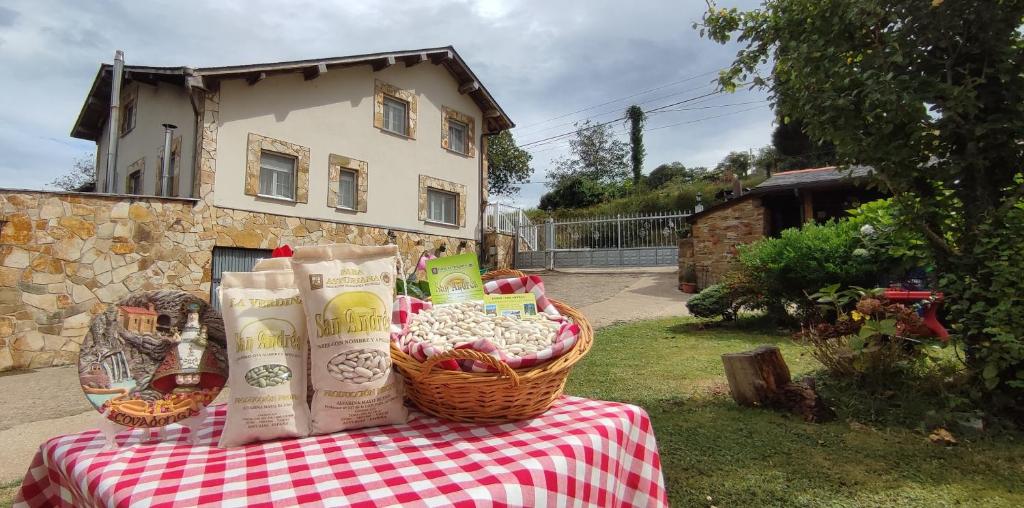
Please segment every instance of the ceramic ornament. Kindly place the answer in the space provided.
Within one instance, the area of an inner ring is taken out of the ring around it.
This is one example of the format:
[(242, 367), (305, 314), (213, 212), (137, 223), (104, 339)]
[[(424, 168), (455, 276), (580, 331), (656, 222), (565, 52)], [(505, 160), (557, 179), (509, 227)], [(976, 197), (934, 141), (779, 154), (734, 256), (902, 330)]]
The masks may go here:
[(225, 383), (228, 375), (223, 324), (219, 313), (202, 300), (188, 293), (174, 290), (160, 290), (130, 295), (93, 318), (80, 351), (79, 372), (82, 389), (91, 404), (113, 422), (129, 427), (160, 427), (195, 416), (216, 397)]

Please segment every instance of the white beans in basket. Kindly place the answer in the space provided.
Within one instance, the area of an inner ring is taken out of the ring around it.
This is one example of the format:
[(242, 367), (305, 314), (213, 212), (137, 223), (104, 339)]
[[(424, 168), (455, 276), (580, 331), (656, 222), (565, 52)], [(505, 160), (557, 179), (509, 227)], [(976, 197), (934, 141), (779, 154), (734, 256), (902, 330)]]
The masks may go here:
[(466, 302), (432, 307), (411, 316), (409, 320), (409, 331), (404, 340), (409, 341), (417, 341), (428, 342), (439, 349), (448, 350), (484, 338), (488, 339), (504, 352), (513, 356), (524, 356), (544, 350), (554, 343), (560, 323), (543, 317), (533, 320), (520, 320), (508, 317), (484, 314), (481, 303)]

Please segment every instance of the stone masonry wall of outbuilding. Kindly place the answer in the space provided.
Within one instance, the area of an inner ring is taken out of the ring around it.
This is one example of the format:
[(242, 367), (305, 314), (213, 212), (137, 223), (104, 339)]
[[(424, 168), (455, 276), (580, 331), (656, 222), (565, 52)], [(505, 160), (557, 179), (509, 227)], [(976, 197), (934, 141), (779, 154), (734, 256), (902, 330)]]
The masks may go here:
[(704, 285), (716, 282), (734, 266), (739, 246), (751, 243), (764, 237), (766, 218), (760, 199), (751, 197), (738, 199), (736, 203), (729, 203), (695, 218), (691, 228), (691, 238), (680, 242), (679, 257), (679, 272), (681, 276), (688, 265), (693, 265), (698, 273), (698, 282)]

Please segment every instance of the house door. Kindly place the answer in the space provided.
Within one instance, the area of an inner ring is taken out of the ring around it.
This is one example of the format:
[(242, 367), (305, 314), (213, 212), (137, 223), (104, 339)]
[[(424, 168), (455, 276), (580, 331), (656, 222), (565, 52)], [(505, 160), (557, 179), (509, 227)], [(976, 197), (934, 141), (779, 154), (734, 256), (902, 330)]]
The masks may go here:
[(215, 309), (219, 310), (219, 300), (217, 296), (217, 290), (220, 284), (222, 273), (227, 272), (250, 272), (258, 260), (271, 257), (272, 250), (262, 249), (249, 249), (237, 248), (215, 247), (212, 256), (210, 302)]

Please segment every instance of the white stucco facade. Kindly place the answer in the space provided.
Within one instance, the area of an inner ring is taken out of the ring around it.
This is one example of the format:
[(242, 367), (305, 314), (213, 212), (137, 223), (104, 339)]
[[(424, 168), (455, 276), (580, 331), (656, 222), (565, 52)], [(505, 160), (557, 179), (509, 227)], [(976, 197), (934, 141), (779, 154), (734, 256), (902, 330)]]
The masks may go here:
[[(120, 136), (118, 143), (114, 193), (125, 193), (129, 166), (141, 159), (145, 161), (144, 165), (142, 191), (138, 194), (149, 195), (157, 194), (157, 181), (159, 173), (159, 158), (164, 145), (164, 123), (175, 125), (174, 138), (180, 137), (179, 160), (177, 169), (178, 181), (176, 197), (192, 197), (194, 154), (196, 131), (196, 119), (187, 93), (184, 88), (166, 83), (148, 84), (137, 82), (130, 82), (122, 90), (121, 99), (123, 116), (125, 101), (135, 100), (135, 121), (133, 130)], [(105, 127), (97, 141), (97, 190), (105, 190), (108, 140), (108, 132)]]
[[(221, 207), (332, 221), (373, 225), (470, 239), (478, 237), (480, 202), (480, 149), (471, 157), (442, 148), (442, 108), (446, 107), (471, 116), (478, 127), (482, 124), (480, 108), (467, 96), (459, 93), (457, 83), (443, 67), (429, 64), (408, 67), (399, 64), (375, 73), (368, 65), (332, 70), (313, 80), (305, 80), (302, 73), (276, 74), (252, 85), (243, 79), (224, 80), (220, 85), (214, 204)], [(306, 203), (290, 202), (247, 195), (244, 188), (247, 154), (247, 137), (252, 133), (309, 148), (309, 198)], [(467, 194), (464, 226), (444, 226), (420, 220), (418, 199), (420, 174), (463, 185)], [(328, 161), (331, 153), (367, 162), (367, 204), (365, 213), (337, 209), (328, 205)], [(414, 91), (417, 99), (416, 138), (399, 136), (374, 127), (375, 79), (402, 89)], [(477, 127), (475, 135), (478, 148), (481, 128)]]

